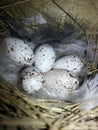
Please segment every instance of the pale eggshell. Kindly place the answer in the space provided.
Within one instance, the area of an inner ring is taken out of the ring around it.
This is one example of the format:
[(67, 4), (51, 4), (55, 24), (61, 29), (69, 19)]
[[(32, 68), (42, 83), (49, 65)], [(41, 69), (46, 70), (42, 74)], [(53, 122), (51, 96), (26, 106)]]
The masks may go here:
[(41, 45), (36, 49), (35, 54), (35, 67), (39, 69), (40, 71), (44, 73), (45, 72), (49, 71), (53, 66), (56, 58), (55, 52), (52, 46), (47, 44), (42, 44), (44, 45)]
[(34, 70), (33, 66), (29, 66), (31, 67), (28, 67), (21, 72), (20, 77), (22, 87), (24, 90), (25, 91), (29, 94), (35, 93), (36, 92), (41, 88), (43, 87), (44, 78), (43, 74), (39, 73)]
[(84, 64), (80, 57), (79, 57), (75, 55), (67, 55), (69, 56), (64, 56), (58, 59), (55, 63), (53, 67), (55, 69), (65, 69), (75, 74), (76, 75), (78, 75), (81, 71), (84, 65)]
[(23, 40), (16, 38), (8, 37), (4, 39), (6, 40), (5, 41), (7, 45), (7, 51), (11, 59), (16, 63), (23, 66), (29, 66), (33, 64), (34, 60), (34, 54), (32, 49), (26, 44), (25, 43)]
[(68, 94), (68, 91), (72, 91), (77, 89), (79, 85), (79, 81), (77, 77), (73, 74), (69, 72), (64, 69), (59, 69), (55, 70), (57, 69), (49, 71), (44, 74), (45, 78), (45, 91), (48, 92), (46, 93), (50, 95), (50, 97), (54, 96), (55, 97), (60, 97), (60, 98), (65, 96), (67, 91)]

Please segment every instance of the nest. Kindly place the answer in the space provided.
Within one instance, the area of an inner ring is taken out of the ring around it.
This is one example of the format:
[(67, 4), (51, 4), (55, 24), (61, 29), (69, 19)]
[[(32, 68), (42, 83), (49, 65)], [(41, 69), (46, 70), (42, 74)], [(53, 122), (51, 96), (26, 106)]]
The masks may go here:
[[(5, 79), (0, 78), (0, 129), (2, 130), (6, 129), (25, 130), (65, 130), (65, 129), (69, 130), (73, 130), (90, 129), (88, 130), (98, 129), (98, 107), (95, 108), (91, 110), (83, 110), (82, 108), (86, 105), (95, 101), (98, 100), (97, 98), (86, 102), (74, 104), (70, 102), (56, 100), (48, 99), (32, 99), (28, 96), (24, 94), (4, 80)], [(94, 12), (97, 12), (98, 5), (97, 7), (98, 2), (96, 1), (91, 2), (90, 0), (84, 1), (80, 1), (80, 11), (77, 7), (76, 9), (78, 2), (74, 3), (70, 0), (70, 2), (62, 0), (62, 1), (58, 0), (56, 1), (52, 0), (48, 2), (44, 0), (43, 3), (39, 0), (35, 1), (29, 0), (24, 0), (20, 1), (15, 0), (5, 1), (7, 0), (3, 0), (0, 4), (0, 18), (1, 16), (0, 25), (0, 36), (1, 38), (9, 35), (12, 35), (15, 30), (14, 26), (11, 21), (15, 21), (18, 25), (18, 27), (21, 27), (24, 31), (26, 34), (28, 28), (32, 28), (36, 31), (41, 27), (39, 26), (46, 27), (50, 25), (46, 24), (48, 25), (41, 25), (35, 22), (28, 26), (24, 25), (20, 22), (20, 18), (31, 17), (32, 15), (36, 15), (38, 12), (42, 13), (47, 20), (48, 20), (52, 27), (56, 29), (56, 31), (59, 30), (63, 30), (64, 25), (67, 23), (73, 24), (76, 29), (80, 30), (77, 35), (82, 36), (80, 35), (84, 35), (87, 43), (87, 45), (92, 38), (96, 43), (95, 53), (95, 57), (98, 50), (98, 35), (97, 37), (98, 30), (96, 30), (98, 21)], [(88, 62), (86, 63), (87, 67), (87, 75), (93, 76), (94, 75), (98, 72), (95, 62), (91, 63)], [(88, 7), (93, 10), (92, 11), (93, 13), (89, 16), (91, 17), (87, 17), (89, 11)], [(76, 8), (73, 15), (72, 11), (74, 10), (69, 8), (73, 6), (72, 5)], [(82, 10), (84, 9), (85, 15), (84, 14)], [(68, 6), (67, 7), (66, 6), (66, 2)], [(67, 10), (63, 9), (66, 7), (66, 9)], [(84, 21), (84, 17), (86, 17), (85, 19)], [(29, 11), (26, 10), (28, 9)]]
[[(0, 98), (1, 102), (0, 109), (0, 124), (2, 127), (1, 126), (2, 130), (4, 126), (7, 126), (9, 128), (25, 129), (26, 130), (32, 129), (37, 130), (42, 129), (42, 130), (46, 129), (53, 130), (62, 130), (69, 129), (67, 130), (73, 129), (71, 130), (82, 129), (97, 129), (98, 127), (97, 121), (98, 115), (98, 107), (92, 110), (86, 110), (84, 111), (80, 108), (88, 104), (90, 102), (85, 102), (81, 104), (73, 104), (68, 102), (55, 100), (47, 99), (29, 99), (31, 98), (27, 96), (20, 92), (18, 89), (14, 88), (6, 82), (0, 80)], [(91, 102), (95, 101), (93, 100), (94, 101), (89, 101)]]

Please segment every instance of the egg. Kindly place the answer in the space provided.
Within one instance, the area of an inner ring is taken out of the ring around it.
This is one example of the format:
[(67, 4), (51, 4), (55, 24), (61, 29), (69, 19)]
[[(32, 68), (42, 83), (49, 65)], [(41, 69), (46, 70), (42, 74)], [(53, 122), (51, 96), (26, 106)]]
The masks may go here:
[(55, 52), (52, 46), (47, 44), (42, 44), (44, 45), (41, 45), (36, 49), (35, 54), (35, 67), (39, 69), (40, 71), (44, 73), (45, 72), (49, 71), (53, 66), (55, 62), (56, 57)]
[(62, 69), (54, 69), (56, 70), (51, 70), (47, 72), (44, 74), (45, 78), (45, 85), (44, 83), (45, 87), (45, 92), (46, 90), (48, 95), (49, 93), (50, 97), (54, 96), (52, 97), (60, 97), (60, 98), (65, 96), (66, 92), (71, 91), (73, 91), (77, 89), (79, 85), (79, 81), (77, 77), (73, 74), (72, 73), (67, 71), (68, 70)]
[(8, 37), (4, 39), (6, 40), (5, 41), (7, 46), (7, 51), (11, 59), (16, 63), (23, 66), (29, 66), (33, 64), (34, 60), (34, 54), (32, 50), (28, 45), (29, 44), (27, 44), (22, 40), (17, 38)]
[(75, 55), (67, 55), (69, 56), (64, 56), (57, 60), (55, 63), (53, 67), (55, 69), (65, 69), (75, 74), (76, 75), (78, 75), (81, 71), (84, 65), (84, 64), (80, 57), (79, 57)]
[(32, 94), (36, 92), (40, 89), (43, 88), (44, 77), (43, 74), (39, 73), (34, 70), (33, 66), (31, 66), (26, 68), (20, 73), (20, 77), (21, 85), (24, 91), (25, 91), (29, 94)]

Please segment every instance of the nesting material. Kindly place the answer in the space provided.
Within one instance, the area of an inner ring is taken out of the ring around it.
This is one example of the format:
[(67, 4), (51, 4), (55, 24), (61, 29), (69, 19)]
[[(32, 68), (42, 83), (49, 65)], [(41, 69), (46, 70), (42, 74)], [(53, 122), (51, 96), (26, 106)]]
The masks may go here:
[[(0, 129), (3, 130), (5, 130), (4, 129), (6, 125), (8, 129), (13, 129), (17, 130), (17, 127), (26, 130), (30, 129), (33, 130), (39, 129), (37, 130), (43, 129), (47, 129), (51, 130), (52, 129), (56, 129), (63, 130), (67, 128), (68, 129), (81, 129), (79, 130), (86, 129), (91, 129), (91, 130), (95, 129), (97, 130), (98, 128), (97, 122), (96, 118), (98, 117), (98, 108), (94, 108), (93, 110), (89, 110), (81, 111), (81, 108), (88, 105), (89, 104), (94, 102), (98, 99), (96, 99), (79, 104), (81, 103), (79, 103), (73, 104), (65, 101), (46, 99), (33, 99), (20, 92), (17, 88), (13, 88), (13, 87), (3, 80), (0, 79), (0, 103), (1, 101), (0, 110), (0, 118), (1, 120), (0, 125)], [(71, 123), (71, 124), (69, 123), (70, 121)], [(82, 125), (82, 129), (81, 127)]]

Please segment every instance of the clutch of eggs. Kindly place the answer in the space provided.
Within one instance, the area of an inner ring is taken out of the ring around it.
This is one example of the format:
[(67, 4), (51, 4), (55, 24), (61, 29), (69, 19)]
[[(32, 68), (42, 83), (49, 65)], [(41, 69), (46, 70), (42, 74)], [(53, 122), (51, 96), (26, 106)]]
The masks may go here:
[(34, 93), (40, 89), (43, 89), (45, 87), (50, 93), (54, 93), (58, 96), (60, 97), (60, 95), (64, 95), (66, 91), (78, 89), (77, 88), (79, 84), (79, 81), (77, 77), (73, 74), (64, 69), (51, 70), (45, 73), (36, 72), (33, 67), (32, 65), (32, 67), (28, 67), (21, 72), (20, 77), (22, 87), (26, 92), (30, 94)]
[[(56, 54), (53, 47), (51, 45), (47, 44), (43, 44), (39, 46), (35, 49), (35, 52), (31, 49), (27, 43), (24, 43), (24, 41), (20, 39), (16, 38), (7, 37), (5, 39), (7, 47), (7, 51), (11, 59), (17, 64), (19, 64), (23, 66), (29, 66), (22, 71), (20, 75), (21, 84), (23, 88), (27, 93), (32, 94), (30, 93), (35, 93), (35, 91), (39, 91), (39, 89), (41, 89), (45, 88), (51, 92), (53, 92), (60, 95), (65, 93), (65, 91), (78, 89), (79, 84), (79, 80), (77, 77), (77, 76), (81, 71), (84, 65), (84, 64), (80, 57), (71, 55), (62, 57), (60, 59), (56, 60)], [(33, 62), (34, 64), (36, 66), (33, 66)]]

